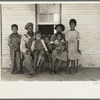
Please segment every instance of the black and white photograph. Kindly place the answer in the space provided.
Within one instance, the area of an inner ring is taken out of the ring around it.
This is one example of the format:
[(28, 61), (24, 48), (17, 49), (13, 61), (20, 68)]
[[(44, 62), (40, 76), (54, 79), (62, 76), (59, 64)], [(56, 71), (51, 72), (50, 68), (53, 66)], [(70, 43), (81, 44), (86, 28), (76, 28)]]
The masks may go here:
[(36, 3), (32, 2), (30, 3), (26, 3), (22, 2), (24, 3), (1, 3), (0, 8), (0, 14), (1, 48), (1, 62), (2, 66), (1, 71), (1, 81), (61, 81), (100, 81), (100, 3), (83, 2), (81, 3), (75, 2), (70, 3), (66, 2), (66, 3), (61, 2), (57, 3), (52, 2), (44, 3), (46, 2), (40, 3)]

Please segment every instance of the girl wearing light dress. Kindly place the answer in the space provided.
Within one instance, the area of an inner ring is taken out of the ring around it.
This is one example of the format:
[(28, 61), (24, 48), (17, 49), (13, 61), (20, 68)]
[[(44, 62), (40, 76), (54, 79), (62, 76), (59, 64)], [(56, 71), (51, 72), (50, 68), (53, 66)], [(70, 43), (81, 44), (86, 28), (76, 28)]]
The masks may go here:
[[(56, 36), (56, 40), (54, 42), (55, 48), (52, 53), (52, 57), (53, 59), (52, 63), (52, 67), (54, 71), (53, 70), (52, 74), (57, 74), (58, 72), (58, 70), (61, 65), (62, 61), (65, 61), (66, 63), (67, 59), (67, 53), (65, 49), (65, 40), (63, 39), (63, 35), (61, 33), (57, 33)], [(56, 60), (58, 59), (59, 60), (58, 63), (57, 67), (55, 69)]]
[[(56, 33), (52, 35), (50, 41), (51, 39), (50, 43), (52, 47), (53, 50), (52, 55), (52, 67), (51, 74), (55, 74), (58, 73), (57, 68), (55, 65), (57, 64), (58, 66), (58, 68), (61, 64), (62, 60), (61, 61), (62, 57), (63, 56), (59, 56), (58, 58), (58, 53), (56, 56), (55, 52), (55, 48), (56, 48), (55, 42), (57, 39), (57, 34), (60, 34), (61, 35), (61, 39), (65, 40), (65, 34), (62, 32), (65, 30), (65, 26), (62, 24), (57, 24), (55, 27)], [(65, 53), (64, 57), (67, 58), (66, 54)], [(58, 60), (56, 59), (61, 59), (57, 62), (56, 61)], [(60, 53), (59, 53), (60, 55), (62, 54)], [(66, 53), (67, 53), (67, 52), (66, 51)], [(65, 58), (65, 60), (66, 60), (66, 59)], [(56, 68), (55, 69), (55, 67), (56, 67)]]
[(74, 71), (73, 69), (75, 65), (75, 61), (77, 61), (80, 57), (81, 52), (79, 48), (79, 41), (80, 37), (79, 32), (75, 30), (75, 28), (77, 24), (76, 20), (74, 19), (72, 19), (69, 21), (70, 29), (65, 35), (67, 49), (68, 55), (69, 65), (70, 71), (73, 75)]

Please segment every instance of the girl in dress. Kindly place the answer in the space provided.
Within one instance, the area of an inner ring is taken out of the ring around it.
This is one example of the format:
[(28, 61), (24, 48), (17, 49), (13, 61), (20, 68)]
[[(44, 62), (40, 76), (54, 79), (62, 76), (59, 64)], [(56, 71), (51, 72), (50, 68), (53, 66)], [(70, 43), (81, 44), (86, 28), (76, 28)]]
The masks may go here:
[[(53, 51), (52, 56), (53, 58), (52, 65), (53, 70), (52, 74), (57, 74), (58, 73), (58, 69), (61, 65), (62, 61), (67, 61), (67, 53), (65, 49), (65, 42), (63, 38), (63, 35), (61, 33), (57, 33), (56, 36), (56, 40), (54, 41), (55, 49)], [(59, 61), (57, 66), (55, 69), (55, 64), (58, 58)]]
[(69, 66), (71, 70), (72, 75), (74, 73), (73, 68), (75, 65), (75, 61), (79, 59), (81, 52), (79, 48), (79, 41), (80, 37), (79, 32), (75, 30), (75, 28), (77, 24), (76, 20), (74, 19), (72, 19), (69, 21), (70, 29), (65, 35), (66, 42), (68, 55), (69, 65)]
[(40, 68), (42, 67), (44, 61), (44, 57), (45, 51), (48, 51), (46, 46), (44, 42), (45, 41), (41, 39), (41, 34), (38, 30), (35, 34), (35, 39), (32, 43), (31, 49), (34, 55), (34, 70), (35, 70), (37, 66), (39, 69), (40, 72)]

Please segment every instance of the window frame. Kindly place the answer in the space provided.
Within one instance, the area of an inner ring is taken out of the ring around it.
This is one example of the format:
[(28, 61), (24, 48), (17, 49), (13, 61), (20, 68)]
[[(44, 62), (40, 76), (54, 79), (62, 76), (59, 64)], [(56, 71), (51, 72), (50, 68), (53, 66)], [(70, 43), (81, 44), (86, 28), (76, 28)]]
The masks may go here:
[[(58, 22), (53, 22), (55, 21), (51, 22), (47, 21), (49, 22), (39, 22), (39, 8), (40, 10), (39, 5), (41, 4), (37, 4), (37, 14), (36, 12), (37, 16), (36, 14), (37, 18), (37, 25), (53, 25), (51, 24), (55, 25), (61, 23), (61, 4), (58, 4), (58, 13), (59, 19), (58, 17)], [(48, 12), (48, 17), (49, 17), (50, 14)], [(49, 5), (51, 4), (46, 4)], [(40, 15), (42, 15), (41, 13)], [(49, 19), (50, 18), (48, 18), (48, 19)]]

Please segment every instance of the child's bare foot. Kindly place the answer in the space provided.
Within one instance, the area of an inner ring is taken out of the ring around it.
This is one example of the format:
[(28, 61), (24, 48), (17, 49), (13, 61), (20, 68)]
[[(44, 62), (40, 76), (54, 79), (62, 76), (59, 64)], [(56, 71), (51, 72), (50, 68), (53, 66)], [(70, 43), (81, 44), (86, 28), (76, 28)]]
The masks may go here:
[(66, 74), (69, 74), (70, 72), (69, 68), (70, 69), (68, 66), (66, 69)]
[(53, 68), (52, 67), (50, 63), (48, 66), (49, 66), (49, 69)]
[(72, 66), (70, 69), (70, 73), (73, 75), (74, 74), (74, 70)]
[(55, 74), (55, 71), (53, 69), (50, 74), (53, 75)]
[(18, 73), (20, 72), (17, 71), (13, 72), (13, 74), (20, 74)]
[(41, 69), (40, 66), (37, 66), (36, 70), (37, 74), (40, 73)]
[(28, 74), (28, 78), (31, 78), (35, 76), (35, 73), (31, 73), (33, 74)]
[(20, 70), (19, 74), (23, 74), (25, 72), (21, 71)]
[(11, 72), (11, 74), (14, 74), (14, 72)]
[(55, 70), (55, 73), (56, 75), (60, 75), (60, 72), (57, 70)]
[(78, 69), (76, 69), (75, 72), (78, 73)]

